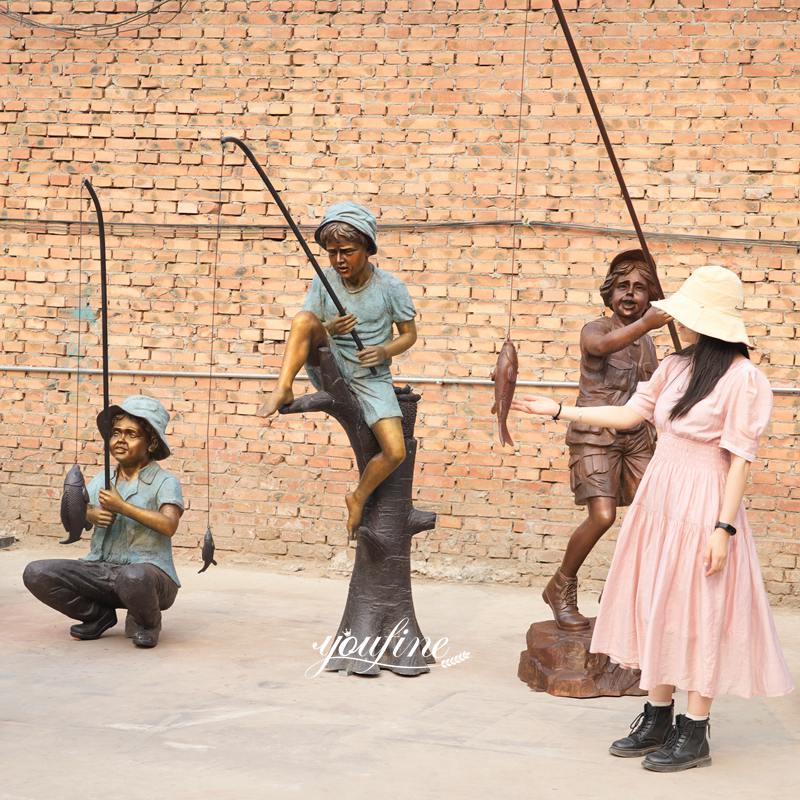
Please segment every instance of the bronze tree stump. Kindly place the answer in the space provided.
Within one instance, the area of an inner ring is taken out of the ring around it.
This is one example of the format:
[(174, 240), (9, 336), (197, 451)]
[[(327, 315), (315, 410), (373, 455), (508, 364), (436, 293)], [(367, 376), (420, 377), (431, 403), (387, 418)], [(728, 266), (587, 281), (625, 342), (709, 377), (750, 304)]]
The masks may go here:
[[(404, 461), (373, 493), (365, 508), (363, 521), (356, 533), (357, 549), (346, 605), (334, 641), (354, 637), (358, 642), (384, 640), (395, 632), (392, 644), (376, 664), (356, 653), (346, 656), (335, 656), (328, 661), (326, 670), (375, 676), (384, 668), (401, 675), (412, 676), (427, 672), (434, 658), (421, 650), (425, 641), (416, 618), (411, 589), (410, 562), (411, 538), (418, 533), (435, 527), (436, 513), (414, 509), (411, 498), (417, 441), (413, 438), (417, 406), (420, 396), (407, 389), (398, 391), (407, 454)], [(348, 436), (360, 473), (380, 448), (365, 420), (358, 402), (342, 376), (329, 349), (321, 348), (319, 352), (323, 390), (299, 397), (279, 412), (283, 414), (325, 411), (340, 423)], [(407, 643), (419, 642), (421, 646), (404, 651), (397, 641), (401, 635)]]
[(605, 696), (641, 696), (646, 694), (639, 686), (640, 674), (638, 670), (629, 670), (612, 663), (606, 655), (588, 652), (596, 618), (590, 618), (591, 628), (581, 631), (565, 631), (558, 628), (554, 621), (533, 623), (526, 634), (527, 649), (521, 652), (518, 673), (518, 677), (533, 689), (561, 697), (586, 698)]

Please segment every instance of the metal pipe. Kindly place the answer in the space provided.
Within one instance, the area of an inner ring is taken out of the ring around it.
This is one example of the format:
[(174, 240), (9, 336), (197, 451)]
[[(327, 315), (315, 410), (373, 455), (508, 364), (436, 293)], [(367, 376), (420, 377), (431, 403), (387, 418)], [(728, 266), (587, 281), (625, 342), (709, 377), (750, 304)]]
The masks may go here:
[[(437, 385), (494, 386), (493, 382), (487, 378), (418, 376), (397, 375), (394, 379), (394, 383), (429, 384)], [(110, 369), (109, 375), (140, 377), (159, 377), (209, 379), (208, 372), (195, 372), (164, 370), (126, 370)], [(43, 374), (71, 374), (76, 372), (76, 368), (62, 367), (47, 367), (0, 364), (0, 372)], [(213, 374), (213, 379), (256, 381), (274, 380), (278, 378), (278, 373), (217, 372)], [(575, 389), (579, 387), (576, 381), (552, 381), (518, 380), (517, 385), (537, 388), (552, 388)], [(773, 387), (772, 392), (779, 395), (800, 395), (800, 387)], [(82, 368), (79, 372), (83, 375), (101, 375), (103, 370)], [(299, 374), (296, 379), (308, 380), (307, 376)]]

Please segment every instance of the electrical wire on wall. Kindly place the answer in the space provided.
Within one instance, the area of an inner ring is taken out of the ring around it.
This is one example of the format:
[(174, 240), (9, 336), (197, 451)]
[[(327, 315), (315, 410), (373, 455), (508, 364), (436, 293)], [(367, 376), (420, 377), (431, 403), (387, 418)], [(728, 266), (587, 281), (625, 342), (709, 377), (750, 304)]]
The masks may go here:
[[(636, 233), (631, 229), (564, 222), (540, 221), (522, 218), (518, 220), (506, 219), (465, 221), (456, 220), (436, 222), (381, 223), (382, 231), (420, 231), (431, 230), (510, 227), (522, 226), (533, 229), (562, 231), (629, 238)], [(748, 247), (786, 248), (800, 253), (800, 241), (793, 240), (761, 239), (723, 235), (682, 233), (663, 230), (648, 232), (648, 238), (666, 241), (689, 241)], [(108, 230), (113, 234), (121, 237), (154, 234), (176, 237), (180, 235), (196, 236), (205, 231), (217, 232), (217, 223), (138, 223), (121, 221), (106, 223)], [(55, 219), (49, 220), (0, 216), (0, 227), (40, 234), (66, 235), (78, 232), (80, 228), (79, 220)], [(260, 231), (268, 238), (281, 239), (289, 229), (287, 224), (276, 223), (272, 224), (229, 224), (220, 226), (220, 235), (225, 237)], [(317, 226), (299, 224), (300, 231), (313, 231)]]
[(150, 20), (156, 14), (166, 5), (177, 5), (169, 18), (159, 23), (160, 27), (167, 24), (182, 11), (188, 0), (158, 0), (148, 9), (128, 16), (116, 22), (112, 22), (76, 25), (43, 22), (33, 14), (12, 11), (7, 3), (0, 4), (0, 16), (4, 16), (28, 27), (70, 34), (76, 36), (90, 36), (95, 37), (114, 36), (120, 33), (138, 30), (145, 27), (158, 25)]

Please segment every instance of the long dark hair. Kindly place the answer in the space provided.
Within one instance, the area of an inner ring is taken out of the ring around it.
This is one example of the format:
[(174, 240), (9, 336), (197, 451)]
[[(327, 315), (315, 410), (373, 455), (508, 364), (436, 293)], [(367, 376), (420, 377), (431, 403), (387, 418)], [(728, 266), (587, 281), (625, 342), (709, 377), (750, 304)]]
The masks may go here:
[(684, 350), (679, 357), (691, 358), (691, 377), (685, 392), (672, 409), (670, 413), (670, 420), (675, 420), (687, 414), (692, 407), (711, 393), (719, 380), (723, 377), (730, 367), (736, 355), (742, 355), (749, 359), (748, 348), (742, 343), (732, 343), (701, 334), (696, 344)]

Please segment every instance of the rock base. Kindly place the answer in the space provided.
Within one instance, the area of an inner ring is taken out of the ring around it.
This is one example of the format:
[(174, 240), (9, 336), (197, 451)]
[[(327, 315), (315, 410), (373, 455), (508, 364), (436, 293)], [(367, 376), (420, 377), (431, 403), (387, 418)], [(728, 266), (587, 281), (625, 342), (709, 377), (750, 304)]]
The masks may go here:
[(533, 689), (561, 697), (586, 698), (605, 696), (641, 696), (646, 694), (639, 686), (640, 671), (623, 668), (611, 662), (606, 655), (588, 652), (596, 619), (591, 617), (589, 630), (571, 632), (560, 630), (553, 621), (533, 623), (526, 634), (527, 649), (521, 652), (518, 673), (518, 677)]

